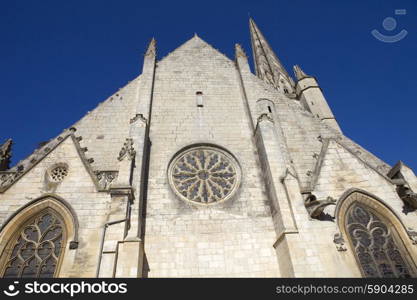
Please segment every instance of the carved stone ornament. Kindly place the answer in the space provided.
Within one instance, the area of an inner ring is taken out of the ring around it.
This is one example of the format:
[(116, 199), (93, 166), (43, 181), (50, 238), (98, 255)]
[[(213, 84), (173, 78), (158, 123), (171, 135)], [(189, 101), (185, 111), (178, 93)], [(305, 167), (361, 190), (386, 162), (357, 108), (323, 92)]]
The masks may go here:
[(11, 184), (20, 176), (21, 172), (13, 172), (3, 171), (5, 172), (0, 172), (0, 189), (4, 187), (8, 186)]
[(238, 188), (241, 176), (241, 170), (235, 158), (229, 153), (223, 150), (213, 146), (198, 146), (186, 150), (177, 155), (171, 162), (168, 169), (168, 177), (170, 185), (175, 194), (182, 199), (189, 202), (201, 204), (212, 204), (224, 201), (232, 197)]
[(136, 152), (133, 147), (133, 139), (129, 138), (127, 138), (121, 150), (120, 149), (118, 160), (121, 161), (126, 157), (128, 157), (129, 160), (131, 160), (135, 157), (136, 153)]
[(118, 174), (118, 172), (116, 171), (96, 171), (95, 174), (96, 174), (98, 183), (101, 189), (105, 190), (109, 189), (109, 188), (114, 180), (117, 178)]
[(9, 167), (11, 155), (11, 151), (12, 143), (13, 143), (11, 139), (8, 139), (4, 144), (0, 145), (0, 171), (4, 171), (8, 169)]
[(134, 123), (138, 120), (139, 120), (143, 123), (145, 124), (147, 123), (147, 119), (142, 115), (144, 114), (136, 114), (135, 117), (134, 116), (131, 120), (130, 118), (130, 124)]
[(235, 44), (235, 51), (236, 57), (240, 57), (247, 58), (247, 56), (245, 52), (241, 46), (240, 44)]
[(336, 200), (330, 196), (325, 199), (319, 200), (317, 199), (315, 195), (311, 194), (309, 195), (308, 195), (305, 201), (305, 206), (311, 218), (315, 218), (319, 217), (322, 213), (325, 207), (329, 205), (334, 205), (336, 204)]
[(341, 233), (337, 233), (334, 235), (334, 239), (333, 242), (335, 243), (337, 251), (346, 251), (347, 249), (345, 245), (345, 242), (343, 238)]
[(399, 196), (404, 203), (408, 206), (414, 210), (417, 209), (417, 193), (413, 192), (408, 186), (408, 185), (405, 180), (401, 179), (393, 179), (393, 182), (397, 185), (396, 190)]

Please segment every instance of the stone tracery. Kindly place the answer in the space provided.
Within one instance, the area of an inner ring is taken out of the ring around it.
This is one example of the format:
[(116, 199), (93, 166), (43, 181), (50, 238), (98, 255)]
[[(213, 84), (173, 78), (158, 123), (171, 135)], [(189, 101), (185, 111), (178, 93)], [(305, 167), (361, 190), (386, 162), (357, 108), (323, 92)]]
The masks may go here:
[(354, 251), (365, 277), (411, 277), (410, 269), (399, 247), (391, 228), (385, 224), (375, 213), (355, 203), (349, 210), (347, 217), (347, 230), (351, 240)]
[(240, 178), (240, 169), (233, 157), (232, 157), (224, 151), (208, 146), (202, 146), (188, 150), (180, 154), (172, 163), (169, 170), (169, 177), (172, 186), (177, 195), (186, 200), (201, 203), (211, 203), (218, 202), (230, 197), (237, 188)]
[(58, 264), (59, 260), (65, 240), (65, 231), (63, 222), (52, 210), (47, 209), (27, 222), (15, 235), (14, 241), (8, 250), (6, 248), (7, 261), (3, 273), (3, 277), (54, 277), (55, 271)]

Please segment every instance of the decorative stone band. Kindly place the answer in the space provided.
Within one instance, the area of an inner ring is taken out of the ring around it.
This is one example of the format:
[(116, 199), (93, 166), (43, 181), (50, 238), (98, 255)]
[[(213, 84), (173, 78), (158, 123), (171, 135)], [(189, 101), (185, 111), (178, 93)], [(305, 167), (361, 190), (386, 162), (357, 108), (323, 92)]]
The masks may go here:
[(15, 179), (19, 177), (22, 172), (3, 171), (1, 172), (0, 173), (0, 189), (9, 185), (15, 181)]
[(171, 161), (168, 170), (168, 179), (171, 187), (175, 194), (183, 200), (188, 202), (207, 205), (222, 202), (228, 199), (234, 195), (240, 184), (241, 178), (241, 169), (236, 159), (227, 151), (211, 145), (198, 145), (179, 152)]

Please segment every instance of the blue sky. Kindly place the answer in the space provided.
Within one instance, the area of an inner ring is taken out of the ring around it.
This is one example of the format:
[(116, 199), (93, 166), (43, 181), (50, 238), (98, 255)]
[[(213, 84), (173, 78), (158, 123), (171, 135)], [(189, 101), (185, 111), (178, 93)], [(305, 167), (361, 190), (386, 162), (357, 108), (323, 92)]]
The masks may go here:
[[(0, 143), (10, 137), (14, 139), (13, 163), (30, 154), (39, 143), (54, 137), (140, 73), (144, 51), (150, 39), (156, 37), (158, 44), (158, 57), (162, 58), (193, 36), (194, 32), (232, 59), (234, 44), (239, 42), (251, 55), (248, 25), (248, 14), (252, 16), (288, 70), (299, 63), (306, 72), (317, 77), (328, 101), (342, 129), (346, 135), (388, 163), (393, 164), (401, 160), (417, 171), (417, 126), (416, 122), (417, 100), (417, 0), (321, 1), (302, 0), (214, 1), (60, 1), (56, 0), (28, 1), (2, 1), (0, 5), (0, 77), (1, 99)], [(392, 36), (404, 29), (409, 33), (404, 39), (395, 43), (383, 43), (370, 34), (374, 28), (383, 34)], [(386, 17), (393, 17), (397, 22), (397, 27), (389, 32), (381, 24)], [(395, 15), (395, 9), (406, 9), (406, 15)]]

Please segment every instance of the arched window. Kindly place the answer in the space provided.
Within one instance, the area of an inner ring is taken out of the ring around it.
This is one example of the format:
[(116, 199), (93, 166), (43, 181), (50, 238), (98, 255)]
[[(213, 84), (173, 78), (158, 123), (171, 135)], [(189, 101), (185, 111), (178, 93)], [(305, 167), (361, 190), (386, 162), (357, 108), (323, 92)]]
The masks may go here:
[(63, 249), (66, 244), (67, 234), (64, 222), (60, 215), (54, 210), (50, 208), (46, 208), (24, 222), (15, 232), (11, 237), (3, 253), (3, 266), (0, 270), (3, 278), (20, 277), (39, 277), (46, 278), (55, 277), (57, 268), (61, 260)]
[(407, 258), (408, 254), (396, 229), (390, 221), (379, 214), (362, 203), (355, 202), (347, 209), (345, 217), (345, 229), (356, 258), (364, 277), (413, 277), (411, 268)]

